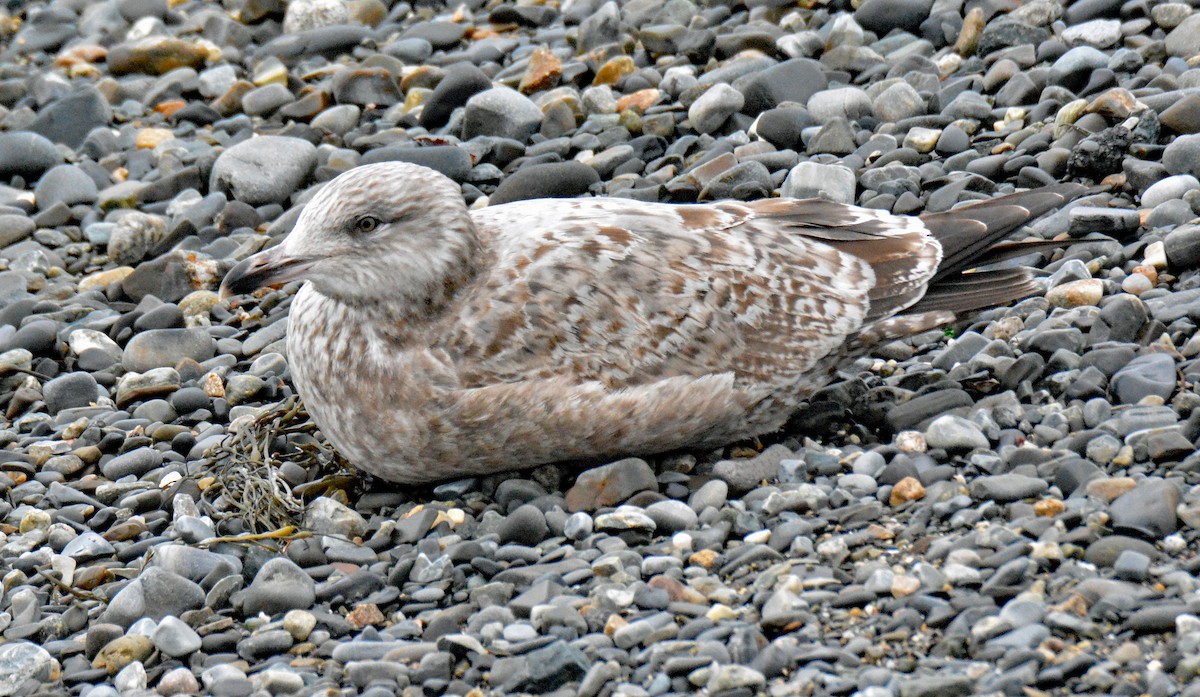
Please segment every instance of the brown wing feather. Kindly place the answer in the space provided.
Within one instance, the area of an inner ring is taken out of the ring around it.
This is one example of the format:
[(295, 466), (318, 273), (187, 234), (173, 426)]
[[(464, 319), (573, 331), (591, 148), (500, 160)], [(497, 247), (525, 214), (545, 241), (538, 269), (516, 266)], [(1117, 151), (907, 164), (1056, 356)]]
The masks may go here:
[(789, 231), (826, 244), (842, 252), (861, 259), (871, 266), (877, 280), (867, 293), (870, 307), (865, 321), (872, 321), (900, 312), (920, 299), (941, 258), (941, 248), (919, 219), (909, 216), (898, 216), (886, 212), (850, 206), (822, 200), (799, 200), (777, 199), (750, 203), (753, 210), (764, 219), (785, 226)]
[[(617, 387), (639, 385), (674, 376), (732, 371), (739, 386), (753, 391), (801, 383), (812, 365), (865, 322), (875, 278), (868, 261), (815, 238), (778, 216), (765, 215), (753, 204), (723, 204), (712, 206), (672, 206), (605, 199), (514, 203), (479, 211), (476, 224), (489, 231), (521, 229), (522, 234), (495, 240), (504, 274), (487, 279), (486, 291), (472, 294), (478, 300), (464, 307), (452, 326), (484, 328), (476, 333), (451, 330), (440, 344), (453, 354), (468, 382), (512, 381), (570, 373)], [(895, 247), (889, 255), (899, 260), (905, 250)]]

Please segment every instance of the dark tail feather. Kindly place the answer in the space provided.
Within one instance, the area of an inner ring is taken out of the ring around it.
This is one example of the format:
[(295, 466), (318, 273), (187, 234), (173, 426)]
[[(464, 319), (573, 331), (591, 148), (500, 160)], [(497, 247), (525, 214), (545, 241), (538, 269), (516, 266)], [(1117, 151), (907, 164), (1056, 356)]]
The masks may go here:
[(1009, 303), (1037, 293), (1041, 289), (1030, 273), (1024, 269), (998, 269), (966, 273), (952, 279), (945, 280), (931, 287), (921, 300), (904, 312), (909, 313), (948, 311), (958, 313), (967, 312)]
[(925, 296), (904, 313), (952, 312), (961, 313), (1009, 303), (1037, 293), (1039, 288), (1029, 271), (1022, 269), (1002, 269), (964, 273), (977, 267), (1062, 245), (1056, 242), (1041, 240), (1010, 242), (1001, 242), (1027, 222), (1058, 208), (1092, 190), (1080, 184), (1066, 183), (1022, 192), (956, 208), (948, 211), (920, 216), (921, 220), (943, 247), (943, 258)]
[(1022, 192), (956, 208), (948, 211), (920, 216), (923, 222), (943, 247), (943, 259), (933, 283), (958, 274), (980, 264), (980, 257), (1027, 222), (1057, 208), (1089, 191), (1088, 187), (1078, 184), (1067, 183)]

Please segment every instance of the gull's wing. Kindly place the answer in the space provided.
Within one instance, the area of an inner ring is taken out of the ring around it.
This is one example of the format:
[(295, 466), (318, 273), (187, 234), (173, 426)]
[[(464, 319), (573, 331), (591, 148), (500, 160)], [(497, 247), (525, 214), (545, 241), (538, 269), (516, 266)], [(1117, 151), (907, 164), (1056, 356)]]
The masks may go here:
[(940, 259), (940, 247), (918, 219), (821, 201), (771, 200), (748, 203), (677, 206), (612, 199), (526, 201), (475, 212), (476, 225), (491, 242), (495, 257), (486, 278), (474, 288), (434, 344), (452, 355), (464, 387), (558, 377), (596, 381), (611, 388), (644, 385), (672, 377), (732, 373), (736, 387), (760, 398), (783, 387), (800, 387), (812, 366), (867, 323), (893, 314), (919, 300)]

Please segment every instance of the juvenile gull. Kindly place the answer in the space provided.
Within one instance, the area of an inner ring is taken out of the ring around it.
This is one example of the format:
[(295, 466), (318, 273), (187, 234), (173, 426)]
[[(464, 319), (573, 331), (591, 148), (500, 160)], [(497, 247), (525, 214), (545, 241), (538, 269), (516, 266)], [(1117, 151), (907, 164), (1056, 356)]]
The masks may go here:
[(962, 272), (1026, 247), (995, 244), (1024, 223), (1082, 193), (1081, 185), (1063, 185), (1020, 193), (941, 213), (910, 217), (819, 200), (774, 199), (701, 205), (674, 205), (601, 198), (521, 201), (469, 212), (456, 183), (427, 168), (397, 162), (355, 168), (337, 177), (313, 197), (284, 241), (237, 264), (223, 281), (222, 296), (300, 278), (307, 279), (291, 306), (286, 350), (295, 384), (316, 424), (349, 461), (368, 473), (394, 482), (417, 483), (531, 467), (542, 463), (662, 452), (684, 447), (713, 447), (779, 429), (805, 397), (827, 382), (834, 368), (878, 342), (937, 327), (962, 313), (1036, 293), (1032, 278), (1022, 270)]

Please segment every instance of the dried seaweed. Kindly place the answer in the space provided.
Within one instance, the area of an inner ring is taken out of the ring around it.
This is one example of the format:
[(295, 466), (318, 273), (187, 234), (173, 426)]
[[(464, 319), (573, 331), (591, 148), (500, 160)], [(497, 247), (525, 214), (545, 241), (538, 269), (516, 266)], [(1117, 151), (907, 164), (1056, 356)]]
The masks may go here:
[[(233, 429), (224, 440), (208, 452), (200, 475), (213, 477), (213, 483), (204, 489), (200, 503), (206, 514), (220, 520), (232, 518), (240, 521), (243, 530), (253, 533), (263, 533), (301, 524), (306, 505), (301, 494), (279, 475), (278, 468), (285, 463), (293, 463), (307, 470), (324, 473), (340, 480), (346, 477), (348, 468), (344, 460), (320, 434), (297, 397), (293, 396), (266, 408), (256, 418)], [(303, 488), (311, 490), (312, 486), (305, 484)]]

